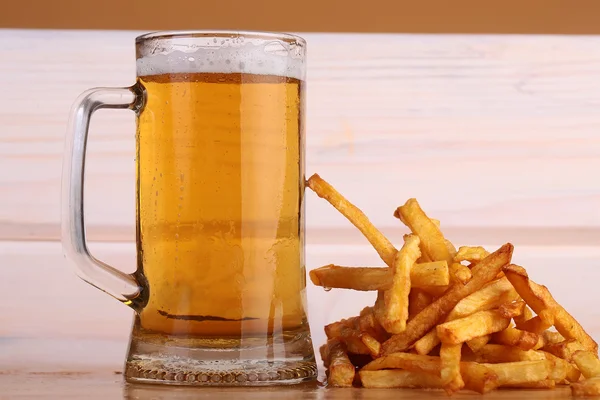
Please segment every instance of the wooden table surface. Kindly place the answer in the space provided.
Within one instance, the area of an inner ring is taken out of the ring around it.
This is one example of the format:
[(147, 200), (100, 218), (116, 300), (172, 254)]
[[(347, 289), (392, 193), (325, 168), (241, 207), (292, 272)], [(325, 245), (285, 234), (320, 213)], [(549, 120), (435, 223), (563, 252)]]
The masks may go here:
[[(516, 245), (514, 261), (526, 267), (533, 278), (549, 287), (557, 300), (579, 319), (597, 341), (600, 337), (599, 284), (600, 224), (600, 36), (537, 36), (304, 34), (309, 46), (307, 129), (307, 174), (318, 172), (367, 213), (374, 223), (396, 243), (406, 231), (392, 216), (393, 209), (410, 197), (416, 197), (431, 216), (440, 219), (445, 233), (456, 245), (478, 244), (493, 249), (508, 240)], [(79, 93), (93, 86), (127, 86), (134, 82), (135, 69), (133, 39), (140, 32), (50, 31), (0, 30), (0, 398), (129, 398), (133, 399), (210, 397), (279, 398), (292, 389), (296, 398), (408, 398), (445, 397), (441, 392), (320, 389), (316, 383), (305, 387), (252, 390), (226, 389), (179, 390), (123, 384), (121, 371), (131, 325), (132, 311), (78, 279), (62, 255), (59, 233), (60, 176), (65, 127), (69, 108)], [(90, 246), (95, 256), (127, 272), (135, 269), (134, 230), (134, 118), (129, 112), (101, 111), (92, 123), (87, 163), (86, 208)], [(379, 265), (378, 256), (346, 220), (311, 193), (307, 197), (307, 270), (327, 264)], [(327, 292), (308, 284), (309, 316), (315, 347), (324, 342), (323, 324), (354, 314), (374, 301), (373, 293)], [(563, 398), (570, 392), (560, 389), (552, 391), (497, 391), (486, 398)]]

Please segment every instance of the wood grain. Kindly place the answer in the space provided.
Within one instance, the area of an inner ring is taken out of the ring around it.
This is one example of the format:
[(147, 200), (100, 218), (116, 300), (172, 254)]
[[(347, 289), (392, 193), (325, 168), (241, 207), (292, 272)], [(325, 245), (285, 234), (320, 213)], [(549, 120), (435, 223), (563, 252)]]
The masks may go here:
[[(397, 226), (390, 213), (409, 197), (417, 197), (425, 209), (449, 228), (540, 228), (560, 235), (557, 229), (600, 228), (600, 180), (592, 178), (600, 168), (600, 113), (600, 81), (595, 76), (600, 64), (600, 38), (590, 36), (372, 35), (305, 34), (309, 48), (307, 131), (307, 175), (317, 171), (366, 212), (379, 227), (390, 230)], [(126, 86), (135, 82), (133, 39), (139, 32), (89, 32), (0, 30), (0, 84), (4, 91), (0, 101), (0, 237), (7, 239), (58, 239), (61, 161), (68, 110), (79, 93), (92, 86)], [(134, 215), (134, 115), (128, 112), (102, 111), (94, 118), (90, 135), (86, 189), (86, 212), (90, 232), (123, 232), (133, 238)], [(311, 195), (307, 197), (307, 223), (310, 229), (347, 228), (347, 222), (322, 201)]]

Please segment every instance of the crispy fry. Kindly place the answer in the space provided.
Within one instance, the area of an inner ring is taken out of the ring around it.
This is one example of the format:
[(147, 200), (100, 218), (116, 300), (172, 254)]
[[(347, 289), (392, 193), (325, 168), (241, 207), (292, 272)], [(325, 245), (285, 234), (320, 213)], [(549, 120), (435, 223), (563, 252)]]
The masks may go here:
[(533, 333), (519, 330), (515, 328), (509, 327), (502, 331), (496, 333), (492, 335), (492, 340), (494, 343), (517, 347), (523, 350), (530, 350), (535, 347), (539, 340), (539, 336)]
[(540, 316), (536, 316), (521, 323), (516, 323), (517, 328), (526, 331), (538, 334), (540, 334), (550, 328), (553, 324), (554, 318), (548, 319), (544, 319)]
[(362, 371), (388, 369), (392, 369), (396, 368), (427, 373), (437, 375), (439, 375), (441, 370), (441, 361), (439, 357), (425, 356), (409, 353), (393, 353), (386, 356), (380, 357), (372, 361), (361, 369)]
[(491, 335), (485, 335), (483, 336), (478, 337), (468, 340), (466, 343), (469, 348), (474, 352), (478, 352), (481, 348), (487, 344), (491, 338)]
[(360, 334), (360, 338), (363, 344), (366, 346), (370, 353), (373, 358), (379, 357), (378, 356), (380, 352), (381, 346), (380, 342), (368, 333), (364, 332)]
[(359, 318), (355, 321), (354, 325), (360, 332), (367, 333), (374, 338), (379, 342), (385, 341), (389, 336), (384, 329), (376, 320), (374, 316), (372, 307), (367, 307), (361, 311)]
[(471, 270), (467, 267), (459, 263), (452, 263), (450, 270), (451, 271), (450, 275), (455, 277), (454, 281), (460, 282), (464, 284), (468, 282), (472, 277)]
[(470, 316), (441, 324), (437, 326), (437, 334), (442, 343), (453, 344), (457, 344), (462, 343), (477, 337), (486, 335), (506, 329), (510, 323), (510, 319), (503, 317), (497, 310), (479, 311)]
[(482, 364), (496, 373), (499, 379), (498, 382), (500, 386), (511, 385), (518, 385), (526, 383), (533, 383), (548, 379), (552, 365), (551, 361), (545, 360), (539, 360), (535, 361), (526, 361), (492, 364)]
[(350, 361), (341, 342), (337, 339), (330, 339), (326, 344), (321, 347), (321, 355), (325, 365), (328, 370), (328, 384), (338, 387), (351, 387), (355, 376), (355, 367)]
[(422, 290), (417, 288), (412, 288), (409, 297), (409, 320), (411, 319), (420, 312), (432, 302), (432, 298), (429, 294)]
[(600, 376), (600, 361), (597, 356), (590, 352), (586, 351), (575, 351), (572, 356), (573, 361), (584, 376), (586, 378), (592, 378)]
[(441, 370), (441, 375), (443, 387), (448, 394), (451, 394), (463, 388), (465, 385), (460, 372), (460, 365), (462, 344), (449, 345), (444, 343), (443, 342), (440, 350)]
[(359, 371), (360, 380), (365, 388), (442, 388), (441, 377), (421, 372), (401, 370), (386, 370), (370, 371)]
[(405, 224), (409, 227), (411, 231), (421, 239), (421, 250), (433, 261), (446, 261), (449, 266), (452, 265), (453, 259), (448, 249), (443, 235), (438, 226), (430, 220), (428, 216), (424, 213), (416, 199), (410, 199), (402, 206), (397, 208), (394, 214), (395, 217), (400, 219)]
[(550, 310), (554, 316), (554, 325), (558, 331), (567, 339), (573, 339), (577, 340), (588, 350), (597, 353), (598, 349), (598, 345), (585, 331), (581, 325), (559, 304), (554, 299), (546, 287), (537, 284), (529, 279), (525, 270), (521, 267), (514, 265), (510, 265), (502, 269), (519, 294), (535, 312), (539, 315), (545, 310)]
[[(314, 285), (330, 288), (336, 288), (357, 290), (361, 291), (382, 290), (386, 290), (392, 288), (393, 274), (391, 269), (387, 267), (347, 267), (330, 264), (310, 271), (309, 274), (311, 280)], [(449, 272), (448, 267), (445, 261), (440, 261), (421, 264), (415, 264), (410, 272), (411, 287), (424, 288), (443, 286), (449, 285)]]
[(423, 355), (431, 354), (430, 353), (440, 342), (436, 329), (434, 328), (422, 337), (414, 344), (414, 348), (417, 353)]
[(509, 263), (512, 255), (513, 249), (512, 244), (507, 243), (495, 252), (491, 254), (475, 266), (472, 271), (474, 277), (465, 285), (455, 285), (452, 287), (439, 298), (408, 322), (406, 330), (400, 334), (395, 335), (382, 344), (382, 354), (388, 354), (398, 351), (403, 351), (409, 348), (413, 343), (427, 332), (433, 328), (435, 324), (447, 316), (460, 300), (482, 288), (487, 283), (493, 279), (503, 267)]
[(577, 382), (580, 380), (581, 374), (580, 370), (573, 363), (569, 363), (568, 366), (567, 377), (567, 381), (573, 383), (573, 382)]
[(551, 362), (551, 367), (550, 372), (547, 379), (555, 380), (556, 382), (560, 382), (566, 379), (570, 369), (570, 363), (547, 352), (543, 352), (547, 360)]
[(559, 332), (549, 331), (544, 331), (542, 334), (546, 342), (546, 344), (553, 344), (561, 342), (565, 340), (565, 339)]
[(470, 315), (476, 312), (487, 310), (498, 307), (503, 304), (518, 299), (518, 294), (506, 277), (492, 281), (479, 290), (466, 297), (459, 302), (449, 314), (448, 320), (452, 320)]
[(473, 390), (479, 393), (484, 394), (492, 390), (497, 387), (499, 383), (499, 379), (496, 373), (495, 373), (484, 365), (473, 362), (461, 362), (461, 375), (465, 385), (465, 389)]
[(393, 261), (397, 250), (387, 238), (374, 226), (360, 209), (351, 203), (326, 181), (321, 178), (317, 173), (310, 177), (306, 183), (308, 187), (314, 191), (318, 196), (326, 200), (352, 223), (367, 239), (375, 249), (381, 258), (388, 266), (392, 266)]
[(572, 383), (571, 386), (572, 395), (576, 397), (591, 396), (600, 396), (600, 378), (592, 378), (576, 383)]
[[(519, 327), (519, 324), (521, 324), (528, 320), (532, 319), (533, 318), (533, 314), (530, 308), (526, 305), (523, 310), (523, 312), (521, 315), (514, 317), (514, 321), (517, 326), (517, 328), (521, 329), (523, 329)], [(540, 332), (533, 332), (536, 333), (542, 333)], [(512, 283), (511, 286), (512, 288)]]
[(498, 307), (498, 312), (502, 317), (507, 318), (513, 318), (522, 314), (525, 303), (522, 301), (517, 301), (515, 302), (510, 302), (502, 304)]
[(562, 342), (548, 344), (541, 349), (558, 357), (566, 360), (570, 362), (573, 361), (572, 357), (575, 352), (581, 350), (586, 350), (586, 348), (580, 343), (573, 339), (569, 339)]
[(359, 317), (353, 317), (351, 319), (330, 324), (325, 327), (326, 334), (329, 339), (336, 338), (343, 342), (346, 346), (348, 352), (356, 354), (370, 354), (369, 349), (365, 346), (360, 337), (361, 333), (357, 330), (351, 327), (353, 323)]
[(397, 252), (393, 266), (393, 284), (390, 289), (379, 293), (377, 302), (374, 308), (374, 314), (378, 322), (384, 327), (387, 332), (395, 334), (403, 332), (406, 328), (406, 323), (408, 319), (408, 300), (411, 287), (410, 272), (412, 267), (421, 254), (419, 248), (420, 240), (418, 236), (414, 235), (407, 235), (405, 238), (405, 243), (401, 250)]
[(485, 363), (502, 363), (524, 361), (534, 361), (547, 359), (542, 351), (528, 350), (526, 351), (510, 346), (495, 344), (487, 344), (479, 349), (477, 352), (477, 361)]
[(467, 261), (471, 263), (475, 262), (475, 263), (480, 261), (489, 255), (489, 252), (484, 249), (483, 247), (479, 246), (460, 246), (454, 257), (454, 261), (457, 262)]

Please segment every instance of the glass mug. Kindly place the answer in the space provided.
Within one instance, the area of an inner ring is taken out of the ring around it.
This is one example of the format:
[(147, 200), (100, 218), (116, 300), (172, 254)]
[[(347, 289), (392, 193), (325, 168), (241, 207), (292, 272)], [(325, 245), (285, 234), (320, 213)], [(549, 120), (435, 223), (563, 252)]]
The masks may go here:
[[(136, 312), (125, 367), (126, 381), (186, 385), (252, 385), (291, 384), (315, 378), (317, 373), (306, 310), (304, 251), (304, 140), (305, 40), (285, 33), (195, 32), (156, 32), (136, 38), (137, 82), (129, 88), (93, 88), (80, 96), (71, 112), (63, 170), (62, 229), (64, 251), (84, 280), (131, 307)], [(83, 201), (84, 166), (88, 126), (92, 112), (102, 108), (130, 109), (136, 113), (136, 226), (137, 270), (131, 275), (117, 270), (90, 255), (86, 242)]]

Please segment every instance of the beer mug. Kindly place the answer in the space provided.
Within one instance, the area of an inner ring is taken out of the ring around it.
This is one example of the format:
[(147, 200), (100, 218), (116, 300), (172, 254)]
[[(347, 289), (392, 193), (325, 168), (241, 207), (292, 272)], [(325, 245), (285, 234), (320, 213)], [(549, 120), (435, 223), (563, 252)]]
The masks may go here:
[[(157, 32), (136, 38), (137, 83), (128, 88), (93, 88), (80, 96), (71, 112), (63, 170), (62, 229), (64, 251), (82, 279), (131, 307), (136, 312), (125, 366), (125, 378), (130, 382), (194, 385), (252, 385), (291, 384), (315, 378), (317, 371), (307, 318), (304, 255), (304, 168), (305, 40), (288, 34), (224, 32)], [(136, 114), (136, 227), (137, 271), (128, 275), (96, 259), (88, 250), (85, 233), (83, 193), (86, 142), (91, 114), (102, 108), (130, 109)]]

